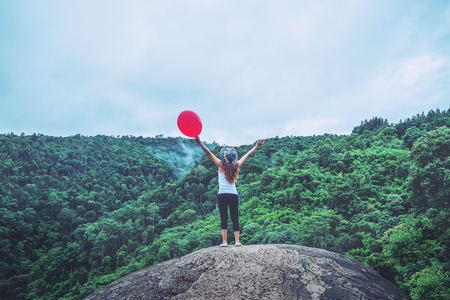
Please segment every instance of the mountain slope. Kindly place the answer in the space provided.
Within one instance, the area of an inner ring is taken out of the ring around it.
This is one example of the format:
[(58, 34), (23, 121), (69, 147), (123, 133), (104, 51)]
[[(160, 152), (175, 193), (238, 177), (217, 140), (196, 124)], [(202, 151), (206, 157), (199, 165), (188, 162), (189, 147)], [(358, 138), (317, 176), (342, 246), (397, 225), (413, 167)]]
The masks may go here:
[[(202, 156), (183, 178), (179, 179), (194, 160), (184, 158), (198, 147), (192, 139), (124, 137), (118, 138), (102, 136), (90, 137), (77, 136), (65, 138), (42, 136), (18, 136), (0, 135), (1, 202), (0, 207), (0, 291), (6, 299), (80, 299), (112, 281), (141, 268), (200, 249), (216, 245), (220, 242), (219, 217), (216, 207), (217, 169), (206, 156)], [(249, 158), (241, 169), (238, 185), (240, 201), (241, 241), (245, 244), (283, 243), (321, 248), (350, 256), (371, 267), (415, 299), (424, 299), (429, 291), (440, 297), (449, 291), (441, 283), (450, 283), (450, 217), (446, 200), (450, 194), (448, 175), (450, 168), (448, 152), (440, 150), (450, 148), (449, 135), (450, 111), (439, 111), (391, 125), (378, 117), (364, 123), (349, 136), (326, 135), (307, 137), (287, 137), (270, 139)], [(253, 145), (243, 145), (236, 149), (242, 156)], [(213, 151), (217, 155), (220, 148), (216, 147)]]

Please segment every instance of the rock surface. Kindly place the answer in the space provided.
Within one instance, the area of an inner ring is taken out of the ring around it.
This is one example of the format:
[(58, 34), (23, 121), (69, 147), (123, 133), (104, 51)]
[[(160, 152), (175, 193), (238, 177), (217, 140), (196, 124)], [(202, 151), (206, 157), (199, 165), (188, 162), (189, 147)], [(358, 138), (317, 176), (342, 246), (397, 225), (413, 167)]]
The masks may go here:
[(249, 299), (261, 300), (268, 299), (367, 299), (408, 299), (399, 289), (372, 269), (354, 260), (339, 254), (320, 249), (291, 245), (251, 245), (239, 247), (231, 246), (226, 248), (214, 247), (203, 249), (189, 254), (183, 257), (164, 262), (132, 273), (104, 287), (86, 298), (86, 300), (119, 299)]

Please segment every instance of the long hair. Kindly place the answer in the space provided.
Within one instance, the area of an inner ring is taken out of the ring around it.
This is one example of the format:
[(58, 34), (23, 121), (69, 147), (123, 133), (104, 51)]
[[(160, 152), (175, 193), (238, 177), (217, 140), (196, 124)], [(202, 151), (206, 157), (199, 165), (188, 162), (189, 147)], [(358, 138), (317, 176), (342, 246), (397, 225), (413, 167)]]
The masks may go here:
[(239, 168), (237, 165), (229, 166), (225, 165), (222, 161), (222, 167), (224, 174), (226, 180), (231, 184), (235, 183), (238, 178)]

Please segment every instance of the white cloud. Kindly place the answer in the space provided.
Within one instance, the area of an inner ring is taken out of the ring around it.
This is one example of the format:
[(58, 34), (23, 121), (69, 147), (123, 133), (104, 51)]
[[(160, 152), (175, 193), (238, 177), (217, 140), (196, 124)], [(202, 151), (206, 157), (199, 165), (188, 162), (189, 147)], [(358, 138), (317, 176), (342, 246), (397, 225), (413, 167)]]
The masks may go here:
[(333, 128), (337, 128), (344, 123), (342, 119), (335, 117), (323, 118), (325, 117), (315, 118), (307, 118), (299, 120), (294, 120), (287, 123), (285, 127), (283, 137), (284, 135), (305, 136), (311, 136), (315, 134), (319, 134), (320, 135), (325, 133), (340, 134), (348, 134), (348, 132), (339, 132), (339, 130), (335, 130), (329, 131)]
[(438, 57), (427, 54), (422, 56), (412, 58), (392, 66), (386, 67), (378, 77), (369, 84), (369, 90), (376, 96), (380, 96), (382, 101), (387, 102), (400, 98), (405, 99), (406, 97), (413, 96), (420, 93), (434, 88), (438, 85), (443, 84), (442, 79), (448, 78), (450, 74), (450, 66), (447, 58), (442, 56)]

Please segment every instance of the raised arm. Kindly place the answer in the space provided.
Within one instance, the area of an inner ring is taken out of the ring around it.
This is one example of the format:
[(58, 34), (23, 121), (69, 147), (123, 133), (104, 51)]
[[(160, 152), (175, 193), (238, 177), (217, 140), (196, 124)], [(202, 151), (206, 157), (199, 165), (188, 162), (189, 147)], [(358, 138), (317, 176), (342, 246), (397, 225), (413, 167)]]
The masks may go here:
[(220, 160), (204, 145), (203, 144), (200, 140), (199, 136), (198, 136), (194, 138), (195, 140), (200, 146), (203, 150), (214, 163), (220, 170), (221, 166), (221, 160)]
[(266, 139), (262, 139), (257, 141), (255, 146), (250, 150), (242, 157), (238, 160), (237, 165), (240, 167), (251, 154), (260, 146), (264, 144), (265, 140)]

